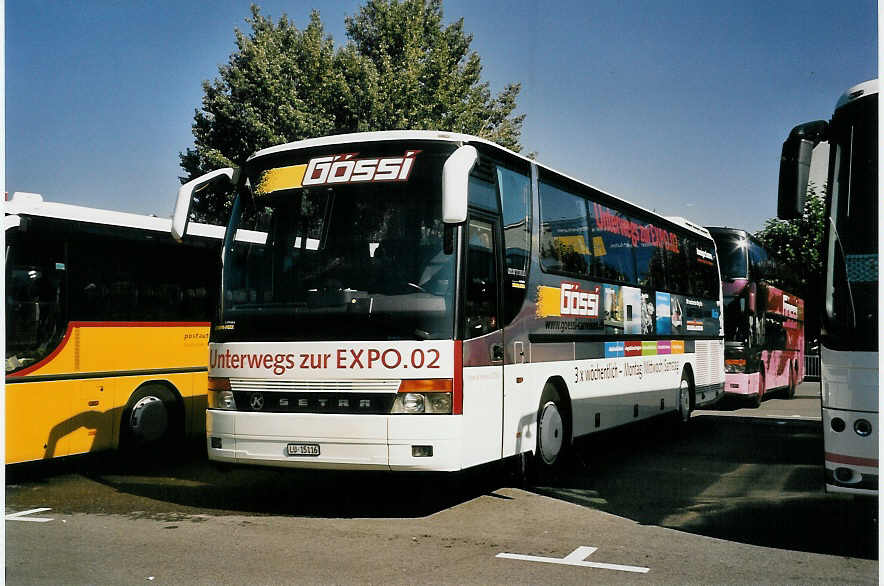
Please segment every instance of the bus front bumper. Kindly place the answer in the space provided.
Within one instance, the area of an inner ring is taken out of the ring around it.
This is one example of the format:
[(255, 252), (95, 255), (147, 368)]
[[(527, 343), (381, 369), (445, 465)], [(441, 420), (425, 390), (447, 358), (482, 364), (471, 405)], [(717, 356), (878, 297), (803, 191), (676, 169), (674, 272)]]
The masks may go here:
[[(878, 491), (879, 469), (878, 456), (878, 414), (874, 412), (844, 410), (822, 407), (822, 420), (824, 435), (824, 454), (826, 485), (827, 492), (875, 495)], [(867, 435), (859, 435), (857, 429), (870, 431)], [(867, 421), (868, 427), (857, 425)]]
[(724, 389), (726, 395), (731, 395), (745, 397), (753, 396), (757, 394), (759, 385), (760, 373), (742, 374), (726, 373)]
[[(461, 418), (457, 416), (433, 415), (346, 415), (238, 412), (208, 409), (206, 413), (207, 447), (210, 460), (224, 463), (281, 467), (353, 470), (436, 471), (455, 471), (460, 469), (462, 443), (460, 437)], [(288, 455), (298, 452), (318, 452), (318, 455)]]

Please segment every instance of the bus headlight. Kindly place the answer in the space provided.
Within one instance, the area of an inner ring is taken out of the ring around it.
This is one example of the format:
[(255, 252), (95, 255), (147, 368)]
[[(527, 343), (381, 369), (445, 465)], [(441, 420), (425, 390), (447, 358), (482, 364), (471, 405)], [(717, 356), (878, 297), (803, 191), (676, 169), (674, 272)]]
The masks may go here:
[(210, 377), (208, 380), (208, 407), (213, 409), (228, 410), (236, 410), (236, 406), (234, 394), (230, 387), (229, 379)]
[(425, 412), (425, 407), (426, 401), (424, 395), (419, 393), (407, 393), (402, 396), (402, 406), (405, 413), (421, 413)]
[(236, 410), (236, 405), (233, 393), (232, 391), (209, 391), (208, 396), (208, 407), (213, 409), (228, 410)]
[(449, 414), (452, 412), (452, 397), (450, 393), (430, 393), (428, 396), (431, 412)]
[(450, 393), (399, 393), (395, 399), (391, 410), (391, 414), (452, 414), (452, 402)]
[(419, 380), (402, 380), (390, 412), (392, 414), (452, 414), (452, 379), (423, 379)]

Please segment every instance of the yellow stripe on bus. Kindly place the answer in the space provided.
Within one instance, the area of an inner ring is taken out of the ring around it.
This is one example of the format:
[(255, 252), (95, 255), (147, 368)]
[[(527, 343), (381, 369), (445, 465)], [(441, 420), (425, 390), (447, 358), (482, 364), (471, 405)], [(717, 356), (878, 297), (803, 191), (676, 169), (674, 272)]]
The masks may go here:
[(538, 286), (537, 291), (537, 295), (536, 316), (540, 318), (554, 316), (561, 316), (561, 295), (560, 288), (556, 288), (544, 286)]
[(265, 171), (262, 175), (261, 181), (256, 190), (258, 194), (264, 195), (279, 191), (301, 187), (306, 170), (307, 164), (298, 165), (276, 168)]

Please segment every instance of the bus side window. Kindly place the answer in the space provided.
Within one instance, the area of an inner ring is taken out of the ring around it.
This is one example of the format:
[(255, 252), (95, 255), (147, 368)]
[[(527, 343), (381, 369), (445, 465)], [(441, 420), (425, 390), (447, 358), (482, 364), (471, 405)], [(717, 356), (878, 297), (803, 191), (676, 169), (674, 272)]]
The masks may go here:
[(497, 329), (497, 285), (494, 252), (494, 237), (493, 224), (472, 218), (469, 222), (467, 270), (465, 306), (465, 320), (464, 337), (468, 339), (480, 336)]
[[(634, 248), (637, 278), (640, 287), (661, 290), (667, 289), (665, 258), (665, 247), (658, 242), (652, 241), (647, 242), (640, 240)], [(642, 225), (643, 229), (653, 230), (654, 226), (634, 220), (634, 222)]]
[(563, 190), (542, 181), (539, 185), (541, 223), (540, 254), (541, 265), (546, 271), (588, 278), (593, 275), (593, 254), (590, 243), (586, 209), (586, 200), (578, 195)]
[(770, 316), (764, 317), (765, 325), (765, 342), (766, 347), (769, 351), (786, 349), (786, 331), (781, 322)]
[(751, 279), (756, 280), (761, 280), (765, 277), (764, 272), (765, 264), (768, 260), (768, 255), (765, 249), (754, 242), (750, 242), (748, 253), (749, 259), (749, 274)]
[[(479, 169), (469, 176), (469, 205), (479, 207), (495, 214), (499, 214), (499, 209), (497, 196), (497, 192), (493, 177), (479, 175)], [(483, 164), (483, 171), (485, 166)]]
[(597, 277), (632, 284), (636, 284), (635, 265), (635, 260), (631, 238), (623, 234), (620, 227), (625, 223), (626, 219), (622, 213), (594, 202), (589, 202), (589, 207), (592, 220), (592, 228), (591, 237), (593, 253), (596, 257), (598, 266)]
[(670, 291), (686, 294), (691, 294), (690, 289), (690, 271), (685, 251), (685, 239), (680, 237), (677, 239), (678, 251), (666, 249), (665, 254), (665, 262), (668, 275), (668, 286)]
[(686, 279), (683, 283), (684, 293), (690, 296), (699, 296), (702, 294), (701, 275), (698, 269), (698, 264), (696, 258), (696, 247), (695, 242), (692, 238), (679, 236), (679, 241), (682, 259), (685, 265), (685, 273)]
[(6, 289), (6, 371), (10, 372), (37, 362), (51, 352), (62, 339), (68, 319), (66, 298), (68, 261), (63, 241), (55, 238), (32, 238), (21, 235), (17, 239), (17, 245), (12, 256), (7, 260)]
[(708, 299), (717, 299), (719, 294), (720, 286), (720, 279), (716, 255), (714, 246), (711, 242), (705, 241), (698, 241), (696, 246), (697, 248), (696, 259), (697, 265), (699, 289), (698, 294), (702, 297)]

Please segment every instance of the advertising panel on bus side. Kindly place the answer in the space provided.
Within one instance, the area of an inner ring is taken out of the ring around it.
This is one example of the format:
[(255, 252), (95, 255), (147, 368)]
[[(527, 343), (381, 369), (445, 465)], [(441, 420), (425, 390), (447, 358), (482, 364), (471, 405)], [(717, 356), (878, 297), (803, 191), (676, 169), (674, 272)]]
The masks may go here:
[(539, 285), (535, 295), (537, 320), (532, 333), (538, 334), (568, 336), (578, 334), (605, 336), (626, 334), (656, 336), (718, 336), (720, 331), (720, 309), (717, 301), (621, 285), (593, 282), (586, 284), (564, 281), (559, 286)]

